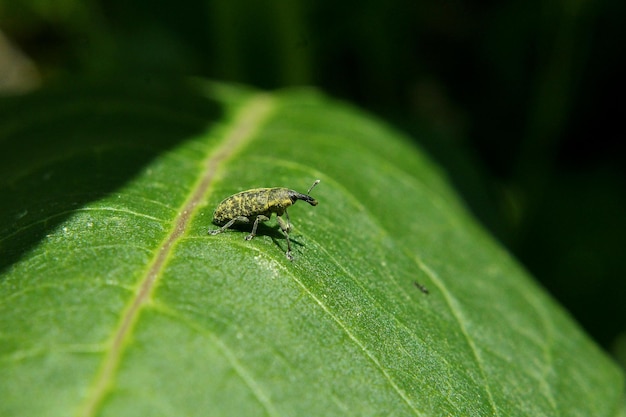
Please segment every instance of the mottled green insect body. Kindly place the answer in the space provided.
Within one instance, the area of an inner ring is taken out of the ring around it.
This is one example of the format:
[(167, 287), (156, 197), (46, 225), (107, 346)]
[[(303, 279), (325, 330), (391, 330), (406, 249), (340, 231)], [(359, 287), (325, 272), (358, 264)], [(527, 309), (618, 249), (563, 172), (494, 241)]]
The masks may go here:
[[(215, 235), (221, 233), (235, 224), (245, 224), (253, 222), (252, 232), (246, 237), (246, 241), (252, 239), (256, 234), (258, 223), (268, 221), (274, 212), (277, 216), (277, 220), (280, 227), (287, 239), (288, 249), (286, 255), (292, 261), (289, 233), (291, 226), (287, 208), (302, 199), (314, 207), (318, 204), (317, 200), (308, 195), (313, 187), (321, 181), (317, 180), (309, 189), (305, 195), (290, 189), (281, 187), (252, 189), (235, 194), (223, 200), (216, 208), (213, 217), (213, 223), (223, 227), (213, 230), (209, 230), (209, 234)], [(287, 218), (286, 224), (281, 217), (284, 213)]]
[(303, 200), (308, 202), (313, 206), (317, 205), (317, 201), (311, 197), (286, 188), (260, 188), (244, 191), (231, 196), (222, 201), (217, 207), (214, 213), (213, 222), (218, 225), (223, 225), (227, 223), (231, 220), (238, 217), (245, 217), (252, 221), (257, 215), (264, 215), (269, 218), (273, 212), (278, 216), (282, 216), (288, 207), (292, 205), (298, 200)]

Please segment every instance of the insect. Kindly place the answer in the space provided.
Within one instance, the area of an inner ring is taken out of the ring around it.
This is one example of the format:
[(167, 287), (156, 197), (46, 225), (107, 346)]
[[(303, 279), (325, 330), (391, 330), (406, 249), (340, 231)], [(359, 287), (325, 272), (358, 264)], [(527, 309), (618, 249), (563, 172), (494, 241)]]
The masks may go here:
[[(276, 213), (278, 223), (287, 240), (287, 249), (286, 256), (289, 260), (293, 260), (289, 236), (291, 226), (287, 208), (301, 199), (315, 207), (319, 202), (309, 195), (311, 191), (321, 180), (316, 180), (305, 195), (285, 187), (265, 188), (258, 188), (240, 192), (225, 199), (216, 207), (213, 216), (213, 223), (221, 227), (219, 229), (209, 230), (207, 234), (216, 235), (236, 224), (248, 224), (253, 221), (252, 232), (244, 238), (249, 241), (255, 237), (258, 223), (270, 220), (272, 213)], [(282, 214), (286, 214), (287, 222), (282, 219)]]

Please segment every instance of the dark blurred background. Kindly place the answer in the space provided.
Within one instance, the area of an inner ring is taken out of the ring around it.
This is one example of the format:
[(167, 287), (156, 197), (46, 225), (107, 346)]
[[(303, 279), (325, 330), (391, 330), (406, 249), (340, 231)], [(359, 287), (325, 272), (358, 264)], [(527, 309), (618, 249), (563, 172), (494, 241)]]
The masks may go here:
[(371, 111), (412, 136), (443, 168), (477, 217), (580, 322), (592, 336), (622, 364), (626, 364), (626, 152), (625, 141), (626, 1), (604, 0), (473, 2), (466, 0), (307, 1), (279, 0), (184, 0), (174, 1), (152, 0), (0, 0), (0, 95), (21, 94), (51, 83), (68, 82), (75, 78), (106, 79), (123, 75), (154, 78), (194, 75), (270, 89), (309, 84)]

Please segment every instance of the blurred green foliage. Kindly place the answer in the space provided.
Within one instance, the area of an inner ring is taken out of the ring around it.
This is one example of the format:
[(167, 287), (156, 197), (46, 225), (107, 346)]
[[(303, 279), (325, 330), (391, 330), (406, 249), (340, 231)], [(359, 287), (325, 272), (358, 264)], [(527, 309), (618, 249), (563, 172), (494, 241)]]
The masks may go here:
[(626, 267), (622, 259), (626, 249), (626, 196), (624, 106), (613, 104), (624, 96), (625, 55), (620, 52), (625, 39), (626, 2), (618, 0), (544, 2), (520, 0), (502, 3), (495, 2), (390, 0), (386, 1), (257, 1), (67, 0), (51, 2), (39, 0), (0, 0), (0, 29), (15, 46), (34, 61), (44, 82), (75, 77), (109, 78), (124, 74), (150, 78), (154, 76), (199, 76), (269, 88), (309, 84), (368, 108), (408, 131), (440, 162), (477, 216), (575, 316), (591, 335), (623, 361), (626, 332)]

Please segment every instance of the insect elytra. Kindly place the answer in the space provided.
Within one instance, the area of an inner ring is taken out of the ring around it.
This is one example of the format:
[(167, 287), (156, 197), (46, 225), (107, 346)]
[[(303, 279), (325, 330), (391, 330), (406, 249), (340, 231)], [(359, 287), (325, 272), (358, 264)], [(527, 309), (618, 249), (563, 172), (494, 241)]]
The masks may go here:
[[(317, 179), (304, 195), (294, 190), (282, 187), (268, 188), (259, 188), (243, 191), (228, 197), (218, 204), (213, 215), (213, 223), (221, 227), (217, 229), (209, 230), (207, 234), (216, 235), (226, 230), (235, 224), (253, 224), (251, 233), (244, 238), (249, 241), (255, 237), (258, 223), (270, 220), (272, 213), (276, 214), (278, 223), (287, 240), (287, 247), (286, 257), (293, 261), (289, 236), (291, 225), (287, 208), (300, 200), (304, 201), (313, 206), (317, 205), (318, 201), (309, 195), (311, 191), (321, 180)], [(285, 213), (286, 222), (281, 218)]]

